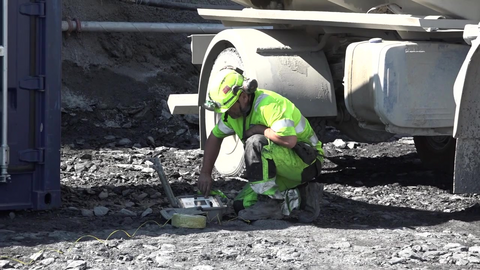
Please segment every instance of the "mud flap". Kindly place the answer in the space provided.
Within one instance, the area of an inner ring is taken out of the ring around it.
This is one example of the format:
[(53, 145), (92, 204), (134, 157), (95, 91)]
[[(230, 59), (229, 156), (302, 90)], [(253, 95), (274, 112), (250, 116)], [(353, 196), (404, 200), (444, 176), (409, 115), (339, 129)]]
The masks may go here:
[[(480, 105), (480, 91), (477, 89), (480, 84), (480, 37), (480, 24), (474, 27), (476, 39), (471, 41), (472, 46), (463, 64), (455, 83), (454, 90), (454, 94), (456, 105), (455, 119), (453, 135), (457, 140), (454, 175), (454, 193), (480, 193), (480, 181), (478, 181), (478, 175), (480, 175), (480, 157), (477, 150), (480, 149), (480, 114), (478, 114), (478, 109)], [(467, 37), (467, 33), (471, 33), (465, 27), (464, 37)], [(465, 38), (468, 43), (468, 38)]]

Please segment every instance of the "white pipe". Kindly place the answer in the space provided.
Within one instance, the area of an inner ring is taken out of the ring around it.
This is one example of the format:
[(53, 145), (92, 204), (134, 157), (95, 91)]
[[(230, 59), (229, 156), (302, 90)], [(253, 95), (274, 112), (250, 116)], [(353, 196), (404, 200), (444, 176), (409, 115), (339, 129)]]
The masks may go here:
[(9, 163), (9, 148), (7, 140), (8, 128), (8, 70), (8, 55), (7, 51), (8, 43), (8, 0), (3, 0), (3, 45), (2, 52), (3, 56), (2, 58), (3, 62), (2, 79), (2, 125), (0, 162), (0, 167), (1, 171), (0, 176), (0, 182), (6, 182), (10, 177), (7, 170)]
[[(177, 23), (161, 23), (139, 22), (110, 22), (88, 21), (82, 21), (77, 24), (78, 21), (74, 20), (75, 21), (62, 21), (62, 31), (95, 32), (160, 32), (169, 33), (210, 34), (214, 34), (226, 29), (230, 29), (235, 27), (226, 27), (221, 24), (213, 24)], [(271, 27), (251, 27), (258, 29), (271, 29)]]

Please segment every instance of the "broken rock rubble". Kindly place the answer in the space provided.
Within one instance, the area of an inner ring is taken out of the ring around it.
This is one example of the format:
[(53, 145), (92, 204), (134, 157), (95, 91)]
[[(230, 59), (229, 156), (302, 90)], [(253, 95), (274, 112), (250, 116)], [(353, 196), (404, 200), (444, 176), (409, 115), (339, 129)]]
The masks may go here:
[[(287, 221), (257, 222), (250, 224), (237, 220), (226, 220), (220, 225), (211, 224), (202, 230), (172, 228), (169, 224), (146, 224), (133, 239), (117, 233), (105, 245), (94, 240), (77, 242), (66, 256), (46, 252), (33, 264), (40, 269), (46, 265), (52, 269), (66, 269), (69, 265), (81, 270), (84, 265), (93, 269), (140, 269), (144, 266), (189, 269), (196, 267), (230, 268), (235, 270), (235, 265), (257, 267), (261, 264), (268, 268), (292, 267), (296, 269), (306, 269), (320, 265), (334, 257), (342, 256), (340, 267), (359, 262), (371, 268), (388, 267), (396, 268), (431, 266), (447, 269), (458, 267), (477, 267), (480, 253), (480, 239), (473, 229), (470, 234), (462, 232), (470, 223), (452, 221), (452, 214), (443, 212), (448, 207), (454, 214), (476, 206), (477, 196), (454, 195), (433, 185), (439, 177), (412, 162), (416, 157), (410, 155), (414, 150), (413, 145), (403, 144), (399, 152), (387, 152), (398, 144), (393, 142), (362, 147), (367, 151), (357, 152), (359, 148), (342, 150), (338, 157), (356, 156), (354, 174), (343, 166), (344, 159), (330, 159), (325, 161), (325, 170), (321, 180), (326, 184), (321, 216), (314, 224), (301, 226)], [(112, 231), (122, 228), (132, 233), (148, 219), (160, 221), (160, 210), (169, 206), (156, 175), (136, 169), (133, 165), (148, 166), (149, 157), (159, 156), (167, 176), (176, 195), (194, 194), (203, 151), (161, 147), (88, 150), (92, 159), (81, 159), (86, 150), (63, 149), (63, 160), (87, 160), (100, 169), (93, 172), (86, 170), (79, 172), (62, 170), (63, 208), (55, 213), (55, 226), (64, 226), (39, 238), (46, 243), (34, 247), (67, 250), (70, 246), (64, 241), (75, 241), (79, 236), (92, 234), (104, 240)], [(215, 174), (214, 186), (233, 198), (246, 183), (235, 178), (223, 178)], [(1, 233), (0, 244), (31, 240), (32, 235), (19, 233)], [(14, 227), (5, 222), (5, 228), (28, 229), (36, 214), (26, 219), (23, 214), (8, 222), (17, 222)], [(21, 254), (27, 258), (39, 251), (28, 247), (13, 250), (9, 247), (2, 247), (3, 254)], [(381, 152), (389, 154), (390, 158), (362, 163), (362, 155), (376, 155)], [(53, 229), (51, 224), (36, 221), (36, 233)], [(410, 185), (411, 177), (416, 177), (418, 181), (432, 178), (431, 184)], [(450, 231), (443, 231), (439, 226), (449, 226)], [(326, 143), (325, 148), (334, 147), (332, 143)], [(395, 160), (396, 156), (403, 157), (400, 163)], [(101, 192), (109, 194), (100, 199)], [(123, 163), (130, 166), (115, 166)]]

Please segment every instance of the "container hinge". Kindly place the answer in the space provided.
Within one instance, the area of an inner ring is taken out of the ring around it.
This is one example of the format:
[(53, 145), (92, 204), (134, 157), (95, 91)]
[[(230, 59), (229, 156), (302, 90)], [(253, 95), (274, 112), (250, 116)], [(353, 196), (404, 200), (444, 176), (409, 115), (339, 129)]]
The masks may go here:
[(45, 89), (45, 76), (31, 76), (25, 78), (19, 82), (19, 87), (23, 89), (29, 90), (33, 90), (44, 91)]
[(28, 149), (20, 151), (19, 152), (19, 160), (21, 161), (33, 163), (44, 163), (45, 156), (45, 152), (43, 148), (38, 148), (40, 149)]
[(46, 9), (46, 5), (45, 1), (41, 1), (39, 2), (22, 4), (19, 9), (20, 14), (30, 16), (34, 16), (45, 17), (46, 13), (45, 11)]

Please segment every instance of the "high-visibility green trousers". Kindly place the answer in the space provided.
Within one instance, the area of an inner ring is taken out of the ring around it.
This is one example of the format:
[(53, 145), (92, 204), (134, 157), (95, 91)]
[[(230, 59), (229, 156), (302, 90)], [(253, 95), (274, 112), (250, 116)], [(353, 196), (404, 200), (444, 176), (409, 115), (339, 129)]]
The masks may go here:
[(243, 200), (243, 207), (247, 208), (253, 205), (257, 202), (259, 194), (268, 196), (271, 198), (284, 200), (284, 206), (282, 206), (282, 212), (287, 215), (300, 205), (300, 197), (297, 186), (301, 184), (312, 180), (320, 174), (321, 160), (317, 159), (311, 164), (305, 164), (293, 150), (285, 147), (280, 146), (272, 142), (262, 135), (252, 135), (245, 143), (245, 154), (246, 174), (249, 181), (235, 199), (236, 201)]

